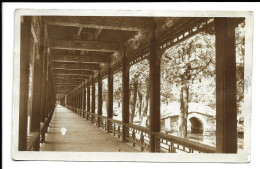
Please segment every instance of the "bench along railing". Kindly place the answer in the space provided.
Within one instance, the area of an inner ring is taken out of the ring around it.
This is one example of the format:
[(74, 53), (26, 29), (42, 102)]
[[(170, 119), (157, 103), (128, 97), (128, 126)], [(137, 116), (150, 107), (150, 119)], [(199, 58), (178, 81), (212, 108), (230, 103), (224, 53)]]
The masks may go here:
[[(140, 148), (141, 146), (141, 151), (148, 150), (149, 152), (150, 146), (150, 138), (151, 134), (150, 129), (142, 126), (135, 125), (130, 123), (126, 124), (119, 120), (117, 120), (93, 113), (76, 109), (68, 106), (71, 111), (77, 112), (81, 111), (81, 115), (85, 112), (85, 118), (98, 126), (102, 129), (108, 131), (107, 124), (109, 124), (109, 133), (113, 133), (114, 137), (116, 134), (119, 139), (123, 137), (123, 133), (125, 133), (125, 137), (127, 142), (131, 142), (134, 148), (137, 144)], [(152, 134), (155, 136), (156, 145), (155, 148), (156, 152), (167, 153), (176, 153), (180, 152), (191, 153), (215, 153), (217, 148), (207, 145), (203, 144), (183, 138), (178, 137), (170, 135), (161, 132), (157, 132)], [(125, 132), (122, 132), (124, 128)]]

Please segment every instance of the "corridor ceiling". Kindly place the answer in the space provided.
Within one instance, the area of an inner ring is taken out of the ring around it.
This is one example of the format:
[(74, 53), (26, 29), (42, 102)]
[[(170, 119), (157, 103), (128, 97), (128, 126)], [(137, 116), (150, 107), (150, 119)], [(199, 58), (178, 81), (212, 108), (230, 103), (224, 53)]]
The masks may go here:
[(135, 35), (138, 31), (151, 29), (153, 19), (149, 17), (112, 17), (90, 16), (44, 16), (45, 31), (47, 31), (47, 41), (48, 51), (51, 63), (52, 73), (56, 94), (67, 94), (95, 73), (92, 71), (99, 70), (99, 68), (101, 63), (108, 63), (110, 60), (110, 56), (115, 52), (120, 50), (120, 45)]

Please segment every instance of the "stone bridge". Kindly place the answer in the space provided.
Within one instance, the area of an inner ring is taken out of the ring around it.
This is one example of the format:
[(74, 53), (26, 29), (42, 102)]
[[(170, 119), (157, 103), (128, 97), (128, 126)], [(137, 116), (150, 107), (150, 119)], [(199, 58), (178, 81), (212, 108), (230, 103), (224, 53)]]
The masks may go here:
[(198, 112), (189, 112), (188, 117), (188, 132), (189, 130), (193, 133), (196, 133), (211, 132), (216, 130), (216, 120), (215, 116), (210, 115)]
[[(192, 133), (196, 133), (211, 132), (216, 130), (216, 123), (215, 110), (209, 107), (199, 103), (189, 103), (188, 123), (187, 124), (188, 131), (191, 131)], [(163, 131), (169, 132), (174, 131), (178, 131), (178, 127), (180, 123), (180, 116), (179, 103), (173, 103), (173, 108), (170, 109), (172, 113), (165, 115), (161, 118), (161, 127)]]

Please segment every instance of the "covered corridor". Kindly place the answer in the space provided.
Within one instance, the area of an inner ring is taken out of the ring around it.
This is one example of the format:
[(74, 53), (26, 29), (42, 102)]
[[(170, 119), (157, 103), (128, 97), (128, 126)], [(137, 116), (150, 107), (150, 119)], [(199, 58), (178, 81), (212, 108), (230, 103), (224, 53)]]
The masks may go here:
[[(148, 152), (177, 153), (181, 152), (190, 153), (237, 153), (237, 109), (238, 111), (236, 68), (236, 36), (235, 31), (239, 24), (244, 23), (244, 18), (194, 17), (138, 17), (64, 16), (21, 16), (20, 78), (19, 127), (19, 151), (55, 151), (98, 152)], [(194, 122), (189, 123), (188, 111), (189, 105), (203, 105), (201, 99), (206, 105), (205, 112), (194, 112), (207, 116), (208, 127), (196, 126)], [(203, 134), (207, 132), (213, 133), (215, 137), (214, 146), (190, 139), (189, 128)], [(213, 91), (203, 91), (206, 87), (200, 82), (204, 79)], [(167, 102), (176, 102), (179, 106), (177, 111)], [(198, 91), (192, 84), (201, 85)], [(244, 73), (240, 73), (242, 78)]]
[(116, 137), (108, 133), (103, 130), (98, 129), (94, 124), (81, 117), (77, 115), (71, 111), (63, 107), (58, 105), (55, 110), (46, 135), (45, 142), (41, 145), (40, 151), (55, 151), (78, 152), (136, 152), (141, 151), (136, 148), (132, 147), (131, 144), (125, 144)]

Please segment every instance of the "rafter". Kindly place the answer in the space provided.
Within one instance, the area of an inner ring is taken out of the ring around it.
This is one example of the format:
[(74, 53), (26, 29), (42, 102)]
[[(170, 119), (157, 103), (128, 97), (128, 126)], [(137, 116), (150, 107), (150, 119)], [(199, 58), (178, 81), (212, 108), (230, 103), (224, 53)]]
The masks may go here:
[(63, 69), (54, 69), (51, 71), (55, 74), (70, 74), (85, 75), (93, 75), (93, 71), (78, 70), (72, 70), (74, 69), (69, 70), (65, 69), (61, 70)]
[(147, 17), (134, 17), (136, 18), (130, 17), (114, 17), (108, 16), (110, 17), (98, 16), (93, 16), (85, 17), (87, 16), (82, 17), (78, 16), (60, 16), (56, 17), (46, 16), (44, 20), (46, 24), (51, 25), (67, 26), (82, 27), (93, 28), (112, 29), (119, 30), (134, 31), (147, 30), (151, 29), (152, 25), (152, 19)]
[(52, 68), (58, 68), (73, 69), (91, 70), (99, 70), (99, 64), (89, 63), (63, 63), (53, 62), (52, 64)]
[(87, 55), (83, 56), (79, 55), (51, 55), (51, 60), (55, 62), (73, 62), (80, 63), (84, 62), (95, 63), (105, 63), (109, 61), (110, 57), (108, 56), (91, 56)]
[(69, 84), (65, 85), (66, 84), (62, 85), (58, 85), (60, 84), (56, 85), (57, 90), (58, 89), (63, 88), (74, 87), (74, 88), (78, 86), (78, 85), (73, 84)]
[(83, 79), (69, 79), (71, 80), (65, 79), (55, 79), (54, 83), (55, 81), (55, 85), (57, 83), (73, 83), (78, 84), (83, 82), (85, 80)]
[(54, 79), (61, 80), (82, 80), (86, 78), (84, 77), (80, 77), (82, 76), (78, 77), (66, 76), (61, 76), (58, 75), (54, 76)]
[(89, 77), (82, 76), (78, 76), (64, 75), (55, 74), (55, 76), (53, 76), (53, 79), (66, 80), (82, 80), (87, 78)]
[(120, 45), (121, 44), (112, 42), (94, 41), (88, 40), (84, 41), (76, 40), (59, 40), (49, 39), (48, 46), (49, 48), (56, 49), (61, 49), (74, 50), (78, 50), (95, 51), (112, 52), (117, 51), (120, 49)]
[(81, 31), (82, 33), (83, 26), (80, 26), (77, 34), (77, 37), (80, 37)]

